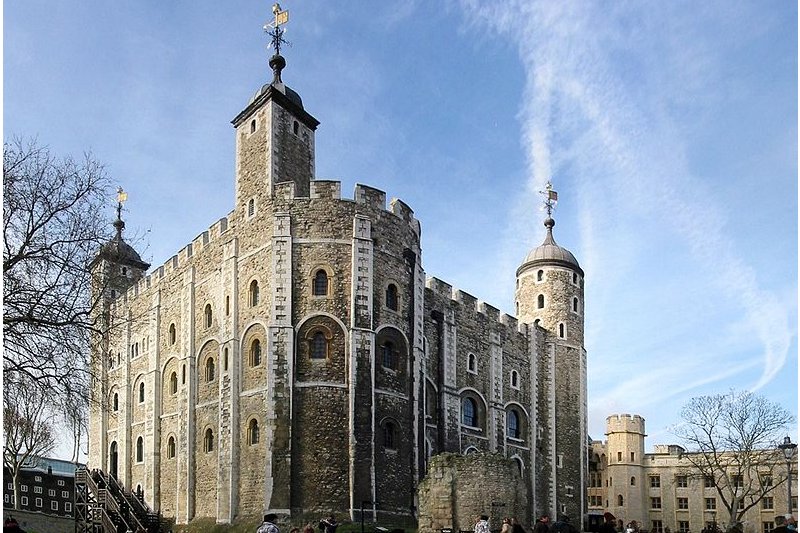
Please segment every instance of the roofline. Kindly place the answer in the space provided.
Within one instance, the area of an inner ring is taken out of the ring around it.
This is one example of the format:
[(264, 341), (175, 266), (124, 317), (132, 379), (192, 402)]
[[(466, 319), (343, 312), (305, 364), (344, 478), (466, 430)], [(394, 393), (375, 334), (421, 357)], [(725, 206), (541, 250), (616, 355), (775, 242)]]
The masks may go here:
[(266, 91), (265, 91), (242, 111), (231, 121), (234, 127), (238, 127), (251, 115), (267, 101), (272, 100), (291, 113), (307, 127), (315, 131), (320, 122), (290, 99), (283, 93), (276, 89), (273, 84), (269, 84)]
[(537, 266), (558, 266), (567, 268), (578, 273), (583, 277), (585, 276), (584, 272), (580, 266), (565, 260), (553, 259), (534, 259), (536, 260), (528, 261), (519, 267), (516, 272), (516, 276), (519, 277), (524, 272)]

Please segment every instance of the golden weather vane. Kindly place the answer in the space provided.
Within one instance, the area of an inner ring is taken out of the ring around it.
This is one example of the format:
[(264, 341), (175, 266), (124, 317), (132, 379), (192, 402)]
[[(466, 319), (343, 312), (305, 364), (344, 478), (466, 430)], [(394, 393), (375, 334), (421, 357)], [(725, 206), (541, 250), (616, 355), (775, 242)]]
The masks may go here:
[(274, 15), (274, 21), (270, 23), (265, 24), (263, 28), (272, 38), (271, 45), (274, 49), (276, 55), (280, 55), (280, 50), (281, 44), (291, 44), (283, 38), (285, 30), (281, 27), (289, 22), (289, 12), (286, 10), (282, 10), (279, 3), (275, 3), (272, 8), (272, 11)]
[(545, 186), (545, 190), (540, 191), (538, 192), (544, 196), (544, 207), (547, 212), (549, 218), (550, 216), (551, 218), (552, 212), (556, 205), (558, 200), (558, 195), (556, 191), (552, 189), (552, 183), (548, 180)]

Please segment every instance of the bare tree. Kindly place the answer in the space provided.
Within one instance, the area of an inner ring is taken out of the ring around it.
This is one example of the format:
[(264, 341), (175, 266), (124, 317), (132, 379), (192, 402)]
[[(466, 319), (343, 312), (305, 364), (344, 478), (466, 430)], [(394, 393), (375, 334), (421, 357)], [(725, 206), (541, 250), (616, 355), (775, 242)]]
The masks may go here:
[(693, 398), (684, 406), (681, 414), (683, 422), (674, 428), (674, 432), (685, 444), (688, 452), (683, 458), (690, 466), (690, 475), (700, 478), (708, 485), (713, 484), (729, 516), (728, 525), (732, 527), (739, 522), (748, 510), (759, 504), (762, 499), (787, 480), (788, 474), (781, 466), (785, 464), (784, 456), (776, 447), (786, 429), (793, 420), (793, 416), (778, 404), (750, 392), (733, 392)]
[(17, 140), (4, 144), (3, 163), (3, 220), (4, 226), (3, 271), (3, 360), (4, 382), (40, 388), (41, 399), (55, 399), (63, 409), (68, 425), (80, 424), (75, 417), (84, 415), (91, 369), (88, 361), (90, 339), (103, 328), (98, 312), (102, 291), (92, 291), (91, 263), (100, 248), (110, 237), (110, 229), (104, 209), (108, 204), (110, 184), (102, 166), (89, 155), (78, 161), (68, 158), (58, 159), (34, 141)]
[(13, 480), (14, 500), (14, 508), (19, 509), (20, 502), (19, 493), (19, 473), (23, 467), (33, 467), (37, 465), (37, 461), (51, 452), (55, 446), (54, 417), (53, 411), (47, 407), (51, 399), (45, 396), (41, 388), (37, 386), (26, 376), (18, 380), (11, 376), (4, 376), (4, 393), (3, 422), (4, 438), (3, 459), (4, 467), (10, 471)]

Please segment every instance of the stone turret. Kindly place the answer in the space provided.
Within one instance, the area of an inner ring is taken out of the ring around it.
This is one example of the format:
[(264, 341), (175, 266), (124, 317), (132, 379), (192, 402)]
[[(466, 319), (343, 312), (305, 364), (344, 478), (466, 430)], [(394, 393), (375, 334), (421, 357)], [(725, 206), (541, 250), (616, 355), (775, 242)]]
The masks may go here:
[(277, 52), (268, 62), (273, 71), (273, 80), (257, 90), (245, 108), (231, 121), (236, 130), (236, 187), (235, 210), (245, 219), (255, 217), (260, 207), (266, 205), (275, 192), (275, 186), (280, 183), (290, 182), (294, 184), (294, 195), (305, 197), (309, 195), (310, 181), (314, 179), (315, 169), (315, 131), (320, 122), (305, 110), (300, 95), (282, 82), (281, 73), (286, 64), (285, 59)]
[(545, 204), (549, 216), (544, 222), (547, 232), (543, 244), (530, 251), (517, 271), (515, 300), (518, 321), (536, 326), (530, 329), (539, 346), (533, 363), (537, 369), (537, 404), (540, 408), (537, 413), (537, 473), (543, 480), (550, 473), (551, 485), (539, 487), (539, 492), (550, 495), (547, 501), (535, 501), (535, 512), (556, 515), (566, 514), (574, 518), (582, 517), (586, 510), (584, 485), (587, 473), (586, 453), (574, 453), (585, 448), (588, 436), (587, 421), (586, 353), (584, 347), (583, 290), (583, 271), (572, 253), (556, 243), (552, 233), (555, 222), (551, 216), (557, 196), (548, 183)]
[(609, 510), (616, 516), (625, 517), (625, 521), (636, 520), (642, 523), (646, 516), (635, 516), (631, 514), (630, 509), (644, 509), (645, 485), (643, 462), (644, 455), (645, 421), (640, 415), (619, 414), (607, 417), (607, 474), (609, 482), (608, 489)]

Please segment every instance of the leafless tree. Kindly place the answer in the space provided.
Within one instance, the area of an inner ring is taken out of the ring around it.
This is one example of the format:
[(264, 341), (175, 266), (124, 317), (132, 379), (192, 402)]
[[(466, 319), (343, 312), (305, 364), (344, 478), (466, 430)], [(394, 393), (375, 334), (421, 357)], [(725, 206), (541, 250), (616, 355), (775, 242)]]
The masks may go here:
[(20, 502), (19, 493), (19, 473), (23, 467), (35, 467), (39, 459), (49, 454), (55, 446), (54, 415), (52, 409), (46, 406), (52, 401), (44, 394), (42, 389), (34, 384), (27, 376), (12, 376), (4, 375), (4, 393), (3, 422), (4, 438), (3, 459), (4, 467), (10, 471), (13, 480), (14, 500), (14, 508), (19, 509)]
[(35, 142), (16, 139), (4, 144), (3, 163), (3, 220), (4, 224), (3, 263), (3, 371), (6, 384), (24, 383), (40, 390), (41, 399), (56, 399), (70, 426), (80, 425), (76, 417), (83, 416), (88, 395), (91, 370), (88, 360), (90, 339), (102, 329), (98, 311), (100, 292), (92, 291), (91, 262), (111, 233), (105, 208), (108, 204), (110, 184), (102, 165), (87, 154), (80, 160), (56, 157)]
[(728, 526), (732, 527), (739, 522), (747, 511), (760, 503), (762, 499), (787, 480), (787, 472), (781, 466), (785, 464), (783, 454), (775, 447), (794, 418), (789, 412), (778, 404), (750, 392), (731, 391), (727, 393), (693, 398), (683, 408), (681, 415), (683, 422), (674, 428), (674, 434), (684, 442), (688, 452), (683, 458), (690, 466), (689, 474), (714, 487), (728, 516)]

